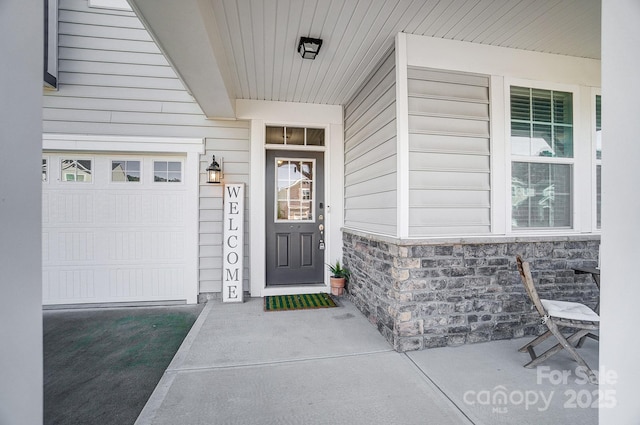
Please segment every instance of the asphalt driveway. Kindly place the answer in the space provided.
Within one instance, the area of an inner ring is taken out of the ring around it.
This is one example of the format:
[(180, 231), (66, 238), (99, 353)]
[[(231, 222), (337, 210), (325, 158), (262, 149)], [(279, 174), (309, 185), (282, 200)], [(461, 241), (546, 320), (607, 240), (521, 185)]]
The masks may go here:
[(133, 424), (191, 327), (202, 310), (203, 305), (181, 305), (175, 306), (53, 310), (43, 311), (44, 339), (44, 424), (69, 425), (83, 424), (120, 425)]

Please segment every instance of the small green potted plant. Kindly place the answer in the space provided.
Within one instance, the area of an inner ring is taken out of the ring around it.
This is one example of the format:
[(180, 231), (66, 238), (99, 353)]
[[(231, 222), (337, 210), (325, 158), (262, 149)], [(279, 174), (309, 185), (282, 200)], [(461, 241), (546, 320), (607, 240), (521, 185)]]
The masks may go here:
[(340, 296), (343, 295), (345, 286), (349, 279), (350, 275), (349, 270), (345, 267), (341, 265), (339, 260), (336, 260), (335, 264), (328, 264), (331, 275), (330, 278), (330, 282), (332, 295)]

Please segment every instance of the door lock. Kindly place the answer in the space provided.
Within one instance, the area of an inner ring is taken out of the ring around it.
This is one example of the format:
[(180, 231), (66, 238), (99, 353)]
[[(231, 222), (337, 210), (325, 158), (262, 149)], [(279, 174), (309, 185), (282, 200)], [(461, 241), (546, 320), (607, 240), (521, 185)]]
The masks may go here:
[(319, 231), (323, 232), (322, 231), (324, 230), (324, 225), (322, 224), (321, 223), (318, 227)]
[(325, 248), (325, 244), (323, 240), (320, 240), (319, 243), (319, 250), (324, 250)]

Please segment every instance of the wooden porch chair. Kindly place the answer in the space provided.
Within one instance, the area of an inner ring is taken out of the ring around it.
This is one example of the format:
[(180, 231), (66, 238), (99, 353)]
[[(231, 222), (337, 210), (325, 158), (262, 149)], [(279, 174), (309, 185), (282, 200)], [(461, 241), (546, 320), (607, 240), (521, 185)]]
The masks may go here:
[[(580, 366), (582, 366), (588, 375), (591, 383), (597, 383), (596, 375), (578, 353), (574, 345), (583, 337), (595, 330), (599, 330), (599, 315), (586, 305), (580, 303), (540, 299), (534, 285), (529, 264), (518, 255), (517, 260), (519, 272), (527, 292), (536, 309), (542, 318), (542, 323), (548, 328), (546, 332), (519, 349), (520, 352), (528, 352), (532, 360), (523, 367), (532, 369), (545, 360), (559, 352), (563, 349), (567, 350)], [(535, 354), (534, 348), (552, 335), (559, 341), (556, 345), (540, 355)], [(573, 329), (575, 332), (567, 338), (561, 333), (561, 328)]]

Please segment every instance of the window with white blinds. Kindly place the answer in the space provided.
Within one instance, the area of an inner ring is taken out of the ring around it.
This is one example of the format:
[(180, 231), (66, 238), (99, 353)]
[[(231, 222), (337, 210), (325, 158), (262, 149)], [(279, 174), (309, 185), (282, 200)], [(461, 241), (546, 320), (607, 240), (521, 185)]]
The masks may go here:
[(572, 226), (572, 184), (574, 148), (573, 125), (573, 93), (567, 92), (512, 86), (510, 91), (512, 172), (511, 177), (512, 212), (512, 228), (568, 228)]

